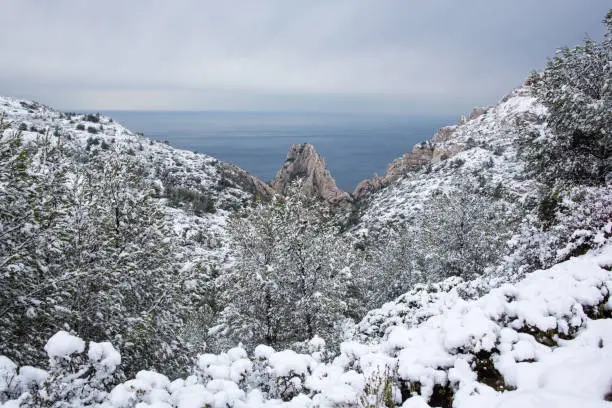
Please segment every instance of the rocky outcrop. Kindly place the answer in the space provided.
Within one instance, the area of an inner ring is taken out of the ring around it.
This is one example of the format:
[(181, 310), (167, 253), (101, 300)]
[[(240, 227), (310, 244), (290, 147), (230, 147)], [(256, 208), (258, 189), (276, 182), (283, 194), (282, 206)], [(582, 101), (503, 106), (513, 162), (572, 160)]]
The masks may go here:
[(468, 116), (465, 122), (473, 120), (481, 116), (487, 112), (490, 108), (491, 107), (477, 107), (472, 110), (472, 111)]
[(435, 143), (439, 142), (443, 142), (447, 141), (452, 138), (454, 132), (457, 126), (453, 125), (454, 126), (447, 126), (443, 127), (436, 132), (432, 138), (431, 141)]
[(423, 142), (414, 146), (413, 150), (394, 160), (388, 165), (385, 176), (381, 177), (376, 175), (371, 179), (367, 179), (361, 182), (356, 188), (352, 194), (353, 198), (358, 200), (377, 191), (399, 179), (406, 175), (408, 172), (413, 171), (429, 163), (433, 163), (445, 160), (464, 150), (466, 146), (462, 144), (439, 144), (433, 143), (433, 141)]
[(414, 146), (413, 150), (394, 160), (387, 166), (386, 173), (382, 178), (376, 175), (371, 179), (366, 179), (360, 183), (352, 194), (352, 197), (356, 200), (363, 198), (377, 191), (403, 177), (409, 172), (428, 164), (445, 160), (453, 156), (469, 147), (465, 143), (455, 141), (458, 129), (465, 124), (478, 118), (487, 113), (492, 107), (477, 107), (466, 117), (462, 117), (456, 125), (446, 126), (439, 129), (429, 141), (423, 142)]
[(289, 186), (294, 180), (303, 179), (303, 187), (308, 193), (319, 197), (333, 204), (338, 204), (350, 202), (351, 198), (349, 194), (338, 188), (334, 180), (326, 166), (325, 160), (317, 154), (314, 146), (306, 143), (292, 145), (286, 157), (286, 160), (274, 179), (271, 183), (271, 187), (277, 192), (281, 194), (285, 194)]
[(364, 180), (358, 184), (353, 193), (352, 194), (353, 199), (359, 199), (367, 196), (374, 193), (379, 190), (386, 186), (389, 183), (385, 177), (379, 177), (376, 173), (373, 178)]
[(269, 200), (274, 196), (275, 192), (270, 186), (259, 179), (251, 175), (243, 169), (234, 165), (227, 163), (221, 163), (221, 173), (224, 179), (228, 180), (242, 189), (252, 194), (256, 197), (259, 197), (265, 200)]
[(399, 179), (409, 171), (420, 167), (433, 160), (435, 152), (435, 146), (429, 142), (424, 142), (414, 146), (413, 150), (392, 161), (387, 167), (385, 176), (381, 177), (375, 175), (373, 179), (367, 179), (361, 182), (356, 188), (352, 194), (353, 198), (358, 199), (362, 198), (375, 192), (395, 181)]
[(375, 175), (373, 179), (367, 179), (361, 182), (352, 193), (352, 197), (357, 200), (365, 197), (398, 180), (410, 172), (430, 163), (434, 163), (445, 160), (466, 149), (466, 145), (462, 143), (434, 143), (432, 138), (432, 141), (423, 142), (414, 146), (413, 150), (394, 160), (387, 167), (385, 176), (381, 177)]
[(428, 142), (424, 142), (414, 146), (412, 152), (405, 153), (404, 155), (390, 163), (387, 168), (385, 178), (390, 179), (389, 181), (393, 181), (403, 175), (408, 171), (422, 166), (432, 160), (433, 154), (434, 156), (435, 145)]

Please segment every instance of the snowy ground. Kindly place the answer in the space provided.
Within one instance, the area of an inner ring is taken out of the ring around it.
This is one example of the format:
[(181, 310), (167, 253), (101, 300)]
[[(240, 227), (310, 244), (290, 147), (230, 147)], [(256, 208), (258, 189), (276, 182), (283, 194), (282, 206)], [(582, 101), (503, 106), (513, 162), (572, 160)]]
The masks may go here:
[[(171, 381), (162, 374), (144, 371), (131, 380), (117, 386), (108, 394), (100, 390), (95, 406), (111, 408), (127, 407), (186, 408), (208, 406), (216, 408), (235, 407), (305, 407), (384, 406), (385, 401), (406, 407), (448, 406), (477, 408), (504, 407), (575, 407), (590, 408), (611, 406), (612, 386), (612, 245), (602, 249), (531, 274), (515, 285), (504, 285), (477, 299), (465, 300), (452, 287), (433, 296), (425, 292), (416, 311), (433, 307), (437, 311), (419, 321), (390, 324), (384, 334), (371, 337), (369, 342), (346, 342), (341, 345), (341, 353), (331, 362), (322, 361), (322, 341), (316, 338), (311, 342), (312, 354), (298, 354), (290, 350), (276, 351), (266, 346), (258, 346), (251, 357), (239, 346), (219, 355), (202, 354), (192, 376)], [(50, 339), (45, 349), (50, 358), (51, 369), (82, 354), (99, 376), (111, 373), (119, 361), (118, 353), (107, 343), (90, 343), (87, 349), (84, 341), (61, 331)], [(0, 395), (13, 395), (15, 399), (4, 403), (4, 407), (13, 407), (36, 390), (35, 384), (43, 384), (47, 375), (44, 371), (28, 367), (17, 368), (9, 359), (0, 358)], [(69, 387), (80, 386), (73, 375), (64, 374), (53, 378)], [(383, 308), (389, 312), (395, 303), (390, 303)], [(77, 396), (71, 406), (81, 406)]]

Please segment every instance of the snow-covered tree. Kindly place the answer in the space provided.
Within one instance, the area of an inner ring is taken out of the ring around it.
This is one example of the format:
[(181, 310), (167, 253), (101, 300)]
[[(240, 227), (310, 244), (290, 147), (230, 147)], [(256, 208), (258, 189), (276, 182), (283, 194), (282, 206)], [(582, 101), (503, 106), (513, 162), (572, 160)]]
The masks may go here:
[(404, 225), (396, 225), (380, 231), (365, 244), (368, 258), (363, 273), (367, 281), (366, 302), (368, 308), (378, 307), (413, 289), (417, 285), (437, 282), (452, 276), (459, 276), (468, 280), (494, 270), (508, 250), (507, 241), (512, 235), (516, 220), (519, 218), (515, 208), (511, 209), (505, 202), (485, 194), (477, 189), (478, 182), (468, 180), (445, 191), (438, 191), (424, 204), (424, 208)]
[(74, 180), (78, 199), (87, 201), (82, 208), (87, 213), (72, 212), (73, 217), (86, 216), (84, 228), (78, 232), (85, 235), (70, 240), (75, 256), (67, 260), (76, 274), (83, 275), (79, 282), (88, 289), (74, 294), (72, 303), (78, 312), (74, 314), (71, 327), (84, 337), (96, 339), (111, 339), (126, 348), (124, 361), (135, 367), (151, 367), (166, 361), (170, 364), (179, 365), (180, 358), (174, 353), (180, 348), (176, 334), (181, 325), (181, 316), (178, 308), (185, 304), (178, 299), (183, 282), (174, 259), (172, 233), (168, 222), (159, 203), (152, 199), (153, 192), (144, 182), (140, 168), (128, 157), (121, 156), (114, 158), (93, 159), (83, 172), (83, 180)]
[(392, 300), (413, 288), (415, 284), (422, 282), (425, 278), (418, 262), (419, 256), (417, 242), (420, 236), (419, 229), (414, 226), (410, 227), (399, 226), (399, 227), (385, 231), (383, 236), (368, 244), (368, 261), (364, 273), (367, 277), (368, 290), (364, 291), (366, 298), (366, 310), (379, 307), (384, 303)]
[(328, 210), (323, 204), (307, 196), (296, 183), (285, 196), (270, 203), (259, 203), (231, 220), (230, 230), (235, 246), (236, 260), (230, 271), (222, 276), (225, 290), (224, 294), (227, 304), (221, 318), (224, 327), (230, 338), (248, 342), (250, 346), (260, 343), (278, 346), (306, 340), (318, 335), (328, 340), (333, 340), (338, 324), (347, 313), (347, 298), (356, 260), (355, 255), (349, 242), (338, 234), (338, 229), (331, 221)]
[(44, 297), (52, 287), (51, 283), (55, 277), (51, 270), (57, 262), (56, 258), (61, 252), (61, 245), (55, 234), (58, 230), (63, 207), (61, 190), (62, 172), (56, 166), (56, 155), (48, 145), (47, 134), (43, 140), (38, 139), (30, 143), (24, 142), (21, 132), (0, 121), (0, 277), (0, 352), (30, 362), (38, 361), (37, 356), (41, 343), (47, 336), (40, 336), (53, 319), (48, 315), (40, 315), (37, 311), (42, 303), (50, 300)]
[(24, 364), (38, 364), (45, 357), (39, 351), (48, 337), (59, 329), (68, 329), (84, 337), (99, 341), (112, 341), (123, 349), (126, 365), (130, 371), (146, 367), (183, 368), (189, 357), (185, 343), (178, 334), (187, 315), (191, 312), (193, 289), (185, 285), (186, 277), (194, 278), (193, 273), (179, 268), (175, 256), (176, 240), (160, 202), (153, 199), (153, 191), (146, 183), (141, 165), (131, 157), (109, 149), (105, 154), (87, 155), (64, 149), (60, 135), (46, 134), (24, 142), (20, 133), (3, 125), (0, 142), (0, 258), (0, 352)]
[(415, 242), (416, 247), (418, 268), (428, 275), (429, 280), (438, 280), (451, 276), (458, 276), (469, 279), (485, 273), (489, 267), (494, 267), (507, 250), (507, 241), (510, 237), (512, 221), (515, 217), (504, 203), (471, 191), (467, 183), (456, 189), (440, 193), (432, 198), (420, 218), (420, 230), (418, 238)]
[(581, 45), (572, 48), (566, 47), (560, 49), (555, 57), (549, 61), (543, 72), (533, 74), (530, 80), (534, 93), (548, 109), (548, 122), (550, 130), (529, 135), (525, 141), (529, 167), (533, 174), (552, 188), (560, 183), (602, 185), (612, 172), (612, 114), (612, 12), (609, 12), (604, 21), (608, 30), (604, 40), (600, 42), (588, 39)]

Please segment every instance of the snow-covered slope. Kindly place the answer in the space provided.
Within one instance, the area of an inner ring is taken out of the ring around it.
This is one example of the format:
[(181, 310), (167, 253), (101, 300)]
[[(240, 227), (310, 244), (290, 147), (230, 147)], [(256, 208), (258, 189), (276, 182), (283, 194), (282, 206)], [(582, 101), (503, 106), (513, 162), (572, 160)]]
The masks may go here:
[(39, 103), (0, 96), (0, 115), (15, 128), (22, 130), (24, 140), (47, 137), (54, 143), (59, 143), (76, 159), (80, 155), (129, 155), (136, 159), (146, 173), (148, 184), (154, 185), (161, 198), (168, 186), (199, 197), (209, 204), (195, 215), (193, 211), (178, 204), (164, 207), (171, 218), (178, 236), (185, 238), (184, 244), (195, 246), (194, 250), (202, 255), (211, 255), (218, 260), (223, 258), (226, 251), (222, 246), (226, 239), (224, 227), (227, 216), (253, 199), (255, 195), (269, 197), (274, 193), (271, 188), (242, 169), (207, 155), (174, 148), (164, 143), (148, 139), (141, 134), (132, 132), (110, 118), (101, 115), (65, 113), (57, 111)]
[(545, 108), (532, 96), (528, 87), (524, 86), (516, 89), (503, 99), (499, 104), (489, 108), (476, 110), (474, 114), (460, 121), (457, 125), (444, 128), (429, 141), (416, 146), (414, 151), (397, 160), (390, 166), (382, 189), (369, 196), (362, 198), (363, 208), (359, 224), (361, 228), (377, 229), (384, 225), (408, 221), (419, 211), (435, 190), (443, 190), (459, 185), (468, 178), (477, 179), (481, 190), (491, 192), (497, 188), (496, 194), (503, 196), (507, 202), (520, 203), (533, 198), (537, 192), (536, 184), (525, 175), (522, 162), (517, 156), (516, 140), (520, 133), (532, 130), (539, 131), (547, 126), (544, 122)]
[(142, 134), (132, 132), (110, 118), (101, 115), (65, 113), (56, 111), (44, 105), (7, 97), (0, 97), (0, 115), (4, 115), (5, 120), (20, 126), (25, 137), (35, 137), (49, 130), (52, 136), (62, 138), (64, 143), (76, 149), (80, 147), (90, 151), (114, 150), (136, 156), (145, 163), (149, 164), (151, 175), (163, 181), (175, 182), (182, 187), (194, 189), (206, 194), (215, 202), (215, 208), (230, 209), (257, 194), (268, 196), (273, 192), (267, 185), (234, 165), (222, 162), (208, 155), (174, 148), (164, 143), (145, 138)]
[[(108, 394), (100, 390), (90, 390), (89, 401), (100, 400), (92, 406), (114, 407), (258, 407), (289, 407), (396, 406), (425, 408), (430, 406), (483, 408), (500, 407), (609, 407), (612, 394), (612, 245), (562, 263), (547, 270), (535, 272), (516, 284), (502, 286), (474, 300), (463, 300), (454, 289), (441, 287), (435, 297), (424, 291), (413, 299), (422, 309), (433, 308), (435, 312), (409, 323), (391, 324), (379, 340), (371, 343), (346, 342), (341, 345), (341, 353), (331, 362), (322, 362), (321, 341), (311, 341), (313, 354), (298, 354), (290, 350), (276, 351), (266, 346), (259, 346), (250, 358), (240, 346), (218, 355), (205, 354), (200, 357), (192, 376), (170, 382), (163, 374), (141, 371), (135, 378), (117, 386)], [(0, 392), (17, 399), (5, 403), (6, 408), (19, 401), (25, 402), (45, 377), (45, 372), (26, 367), (19, 369), (6, 358), (0, 361)], [(65, 333), (51, 338), (46, 348), (53, 366), (83, 353), (84, 343)], [(88, 355), (93, 369), (102, 376), (112, 372), (117, 363), (117, 354), (103, 343), (90, 343)], [(385, 320), (406, 312), (400, 301), (384, 306)], [(66, 389), (80, 386), (73, 375), (53, 378)], [(71, 406), (80, 406), (79, 392)]]

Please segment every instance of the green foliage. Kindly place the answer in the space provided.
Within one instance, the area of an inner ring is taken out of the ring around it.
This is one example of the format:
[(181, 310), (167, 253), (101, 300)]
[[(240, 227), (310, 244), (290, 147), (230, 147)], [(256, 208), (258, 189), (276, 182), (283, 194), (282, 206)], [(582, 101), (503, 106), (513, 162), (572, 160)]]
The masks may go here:
[(465, 162), (465, 160), (460, 158), (456, 158), (450, 162), (452, 168), (460, 168)]
[(86, 150), (89, 151), (90, 151), (92, 146), (96, 146), (100, 144), (100, 139), (96, 137), (88, 137), (87, 141), (86, 142)]
[(0, 347), (0, 353), (24, 364), (36, 365), (46, 358), (40, 352), (47, 338), (61, 328), (95, 341), (110, 340), (122, 349), (126, 374), (130, 375), (143, 368), (165, 368), (177, 375), (190, 359), (189, 349), (178, 333), (192, 308), (194, 285), (187, 287), (184, 281), (190, 276), (192, 280), (198, 272), (179, 272), (175, 255), (177, 242), (159, 202), (152, 199), (152, 190), (142, 178), (143, 170), (134, 157), (103, 151), (82, 161), (70, 160), (58, 139), (47, 134), (25, 145), (20, 133), (2, 124), (0, 135), (0, 207)]
[(97, 123), (101, 122), (100, 121), (100, 115), (98, 114), (88, 114), (84, 116), (84, 120), (88, 122)]
[(562, 200), (559, 192), (542, 192), (540, 195), (541, 198), (538, 207), (538, 218), (542, 224), (545, 229), (547, 229), (556, 222), (557, 215), (557, 211)]

